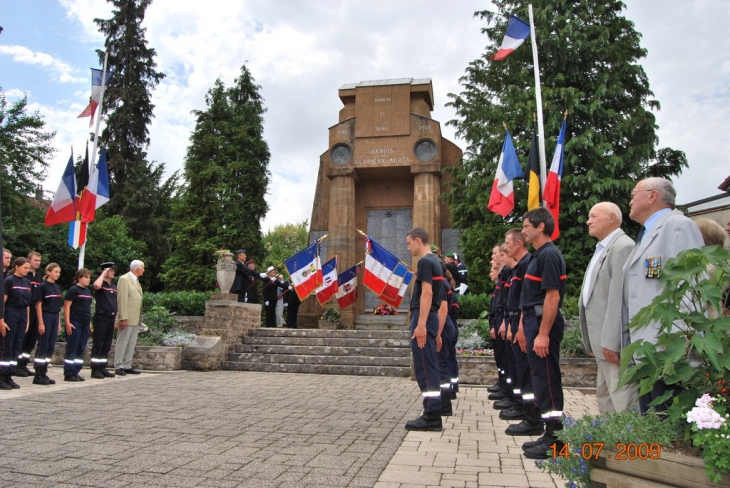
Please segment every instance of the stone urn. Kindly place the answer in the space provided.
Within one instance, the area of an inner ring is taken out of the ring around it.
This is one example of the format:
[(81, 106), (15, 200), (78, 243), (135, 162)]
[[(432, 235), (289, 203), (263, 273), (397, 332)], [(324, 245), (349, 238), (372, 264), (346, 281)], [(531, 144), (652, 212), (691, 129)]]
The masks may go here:
[(232, 254), (224, 254), (216, 264), (217, 280), (221, 293), (229, 293), (235, 279), (236, 271), (236, 263), (234, 262)]

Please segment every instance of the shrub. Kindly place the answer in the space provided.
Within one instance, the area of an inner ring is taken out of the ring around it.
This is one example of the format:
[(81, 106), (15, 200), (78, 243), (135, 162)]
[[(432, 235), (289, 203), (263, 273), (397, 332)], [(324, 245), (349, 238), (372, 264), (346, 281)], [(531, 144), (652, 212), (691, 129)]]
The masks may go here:
[(491, 300), (491, 295), (483, 294), (469, 294), (458, 297), (459, 303), (459, 319), (475, 319), (480, 318), (482, 312), (488, 312)]
[(322, 320), (326, 322), (335, 323), (339, 322), (341, 315), (339, 312), (332, 307), (328, 307), (325, 311), (322, 316)]
[(569, 357), (582, 358), (589, 357), (585, 349), (582, 339), (579, 322), (575, 319), (566, 320), (564, 335), (561, 344), (560, 353), (561, 357)]
[(155, 293), (145, 292), (143, 300), (143, 310), (149, 310), (155, 306), (159, 306), (164, 307), (172, 313), (181, 316), (203, 316), (205, 313), (205, 301), (209, 300), (211, 292), (180, 291), (178, 292), (169, 292)]

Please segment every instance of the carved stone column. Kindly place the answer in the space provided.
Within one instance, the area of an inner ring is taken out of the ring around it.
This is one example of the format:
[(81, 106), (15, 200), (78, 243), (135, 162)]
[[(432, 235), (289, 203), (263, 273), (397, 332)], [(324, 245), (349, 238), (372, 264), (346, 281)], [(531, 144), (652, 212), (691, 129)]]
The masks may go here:
[(413, 225), (415, 227), (421, 226), (427, 230), (429, 234), (429, 239), (431, 244), (440, 245), (441, 238), (440, 213), (440, 188), (441, 178), (439, 172), (431, 170), (417, 172), (412, 170), (415, 174), (414, 179)]
[[(340, 270), (344, 270), (356, 264), (355, 196), (356, 175), (354, 169), (334, 168), (327, 172), (330, 179), (329, 221), (327, 245), (328, 253), (327, 259), (333, 257), (336, 253), (340, 253)], [(341, 324), (349, 328), (353, 326), (355, 317), (354, 306), (350, 306), (341, 311)]]

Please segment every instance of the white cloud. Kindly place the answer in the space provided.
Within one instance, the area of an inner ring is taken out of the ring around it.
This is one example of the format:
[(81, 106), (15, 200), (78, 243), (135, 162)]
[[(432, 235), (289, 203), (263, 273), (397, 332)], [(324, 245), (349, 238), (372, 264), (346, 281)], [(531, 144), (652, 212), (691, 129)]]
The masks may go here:
[(10, 89), (6, 91), (3, 92), (8, 100), (18, 100), (24, 97), (25, 96), (29, 96), (32, 94), (31, 93), (18, 89)]
[(57, 80), (63, 83), (77, 83), (85, 81), (85, 78), (75, 77), (72, 73), (80, 71), (78, 69), (48, 54), (41, 52), (35, 52), (23, 46), (15, 45), (0, 45), (0, 53), (12, 56), (14, 61), (20, 63), (40, 66), (47, 69), (55, 74)]

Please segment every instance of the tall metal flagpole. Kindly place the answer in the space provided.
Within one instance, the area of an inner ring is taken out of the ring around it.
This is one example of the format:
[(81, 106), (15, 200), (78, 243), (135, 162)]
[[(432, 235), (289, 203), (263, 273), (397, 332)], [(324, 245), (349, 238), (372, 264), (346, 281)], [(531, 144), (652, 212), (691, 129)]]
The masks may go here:
[[(108, 57), (108, 50), (105, 55), (105, 56), (102, 74), (100, 98), (98, 108), (98, 115), (96, 123), (93, 142), (91, 155), (92, 163), (89, 167), (90, 172), (95, 165), (94, 161), (96, 161), (96, 152), (98, 145), (98, 137), (102, 115), (103, 100), (106, 84), (106, 76)], [(84, 268), (85, 251), (85, 242), (80, 248), (79, 254), (78, 269)]]
[(533, 55), (534, 72), (536, 92), (537, 115), (538, 131), (538, 138), (540, 162), (540, 169), (541, 193), (540, 198), (545, 206), (545, 200), (541, 197), (545, 187), (546, 177), (546, 156), (544, 134), (543, 114), (541, 88), (537, 47), (532, 4), (528, 5), (530, 28), (530, 33)]

